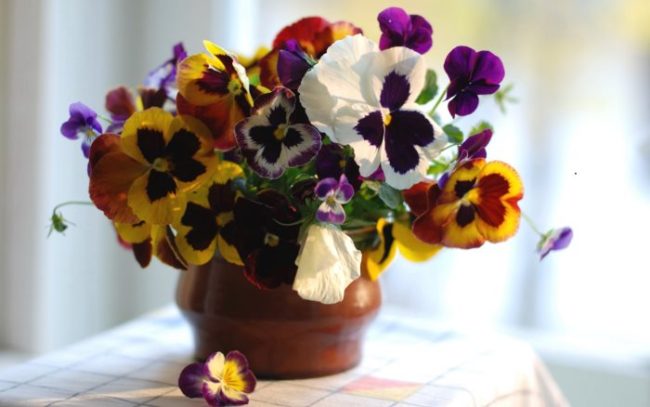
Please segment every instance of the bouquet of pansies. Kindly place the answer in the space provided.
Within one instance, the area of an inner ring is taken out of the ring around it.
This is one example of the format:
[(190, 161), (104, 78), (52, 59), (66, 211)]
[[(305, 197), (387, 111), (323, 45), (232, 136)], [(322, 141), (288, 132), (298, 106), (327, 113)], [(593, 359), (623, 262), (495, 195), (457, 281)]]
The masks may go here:
[[(346, 287), (362, 274), (376, 280), (398, 251), (409, 260), (424, 261), (443, 248), (471, 248), (508, 239), (518, 230), (521, 213), (517, 203), (523, 198), (523, 182), (510, 164), (486, 160), (486, 148), (494, 132), (490, 125), (482, 121), (466, 135), (451, 123), (444, 124), (437, 110), (445, 100), (451, 119), (475, 112), (481, 95), (494, 95), (500, 104), (509, 99), (506, 89), (499, 89), (506, 70), (497, 55), (460, 45), (449, 52), (443, 65), (450, 84), (439, 92), (436, 73), (427, 68), (423, 55), (431, 48), (433, 30), (426, 18), (389, 7), (377, 16), (382, 33), (378, 43), (364, 36), (361, 29), (348, 22), (329, 22), (319, 17), (306, 17), (279, 31), (270, 50), (262, 48), (251, 58), (236, 55), (206, 40), (205, 52), (188, 56), (182, 44), (173, 47), (173, 56), (151, 72), (136, 92), (120, 86), (106, 95), (107, 118), (80, 103), (70, 105), (70, 117), (60, 129), (67, 138), (83, 138), (82, 150), (88, 161), (90, 200), (113, 222), (120, 241), (132, 250), (140, 266), (146, 267), (153, 256), (178, 269), (209, 262), (216, 255), (242, 267), (249, 282), (264, 290), (288, 284), (304, 299), (330, 303), (341, 302)], [(543, 234), (539, 249), (542, 255), (567, 245), (572, 236), (569, 228)], [(52, 227), (62, 232), (67, 224), (55, 207)]]

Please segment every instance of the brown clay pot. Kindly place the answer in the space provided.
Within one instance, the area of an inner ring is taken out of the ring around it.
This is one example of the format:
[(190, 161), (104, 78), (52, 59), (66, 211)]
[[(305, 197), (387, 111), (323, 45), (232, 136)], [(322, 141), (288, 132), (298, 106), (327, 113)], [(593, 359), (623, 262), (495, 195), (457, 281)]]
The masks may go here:
[(362, 342), (368, 325), (375, 317), (381, 303), (381, 295), (379, 285), (362, 277), (353, 282), (346, 290), (344, 300), (337, 304), (327, 305), (301, 299), (288, 285), (272, 290), (259, 290), (246, 280), (241, 267), (228, 263), (219, 256), (215, 256), (211, 263), (201, 266), (192, 266), (180, 276), (176, 298), (178, 306), (192, 327), (195, 340), (195, 355), (197, 359), (204, 359), (212, 352), (238, 350), (245, 354), (255, 374), (262, 378), (300, 378), (315, 377), (339, 372), (352, 368), (360, 362)]

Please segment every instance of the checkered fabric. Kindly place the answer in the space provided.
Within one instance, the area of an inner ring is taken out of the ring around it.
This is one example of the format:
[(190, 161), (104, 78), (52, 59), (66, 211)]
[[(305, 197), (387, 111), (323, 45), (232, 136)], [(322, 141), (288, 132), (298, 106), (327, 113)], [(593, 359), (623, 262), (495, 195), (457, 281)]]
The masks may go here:
[[(566, 406), (567, 402), (542, 363), (528, 345), (504, 336), (477, 337), (428, 329), (425, 321), (404, 316), (394, 311), (384, 310), (374, 323), (368, 334), (363, 362), (357, 368), (341, 374), (314, 379), (260, 382), (251, 397), (251, 406), (268, 407), (291, 407), (306, 406), (323, 407), (368, 406), (372, 407), (485, 406)], [(192, 341), (189, 328), (175, 307), (170, 306), (83, 342), (0, 372), (0, 406), (198, 406), (205, 405), (203, 399), (186, 399), (176, 385), (178, 376), (184, 366), (192, 361)]]

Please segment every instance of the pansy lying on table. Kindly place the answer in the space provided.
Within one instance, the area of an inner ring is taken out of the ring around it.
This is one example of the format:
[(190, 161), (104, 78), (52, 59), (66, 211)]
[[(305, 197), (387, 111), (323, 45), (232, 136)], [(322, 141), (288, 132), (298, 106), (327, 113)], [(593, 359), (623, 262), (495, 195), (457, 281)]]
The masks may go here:
[[(209, 262), (217, 253), (229, 262), (242, 266), (247, 279), (262, 290), (289, 284), (305, 299), (329, 303), (341, 302), (346, 286), (361, 275), (375, 280), (399, 251), (406, 259), (425, 261), (443, 248), (473, 248), (510, 239), (518, 229), (524, 188), (519, 174), (507, 163), (488, 159), (486, 150), (495, 130), (485, 122), (470, 123), (465, 133), (457, 126), (459, 118), (472, 114), (486, 95), (493, 95), (498, 103), (509, 99), (501, 87), (506, 72), (499, 56), (460, 45), (449, 52), (443, 65), (450, 82), (440, 91), (435, 71), (428, 69), (424, 55), (433, 45), (433, 28), (425, 18), (391, 7), (378, 14), (381, 37), (376, 43), (350, 22), (331, 22), (319, 17), (304, 18), (280, 31), (270, 49), (262, 48), (252, 57), (238, 56), (206, 40), (205, 51), (188, 56), (182, 44), (175, 45), (172, 56), (149, 74), (135, 93), (121, 86), (106, 94), (107, 118), (78, 102), (70, 105), (70, 118), (60, 129), (68, 139), (82, 138), (82, 152), (88, 157), (89, 191), (92, 202), (112, 221), (121, 242), (132, 250), (139, 264), (145, 268), (154, 256), (177, 269)], [(538, 249), (542, 257), (569, 244), (572, 234), (569, 228), (544, 233)], [(61, 232), (67, 227), (58, 207), (53, 211), (53, 228)], [(448, 113), (437, 110), (445, 101)], [(99, 120), (107, 121), (105, 131)]]

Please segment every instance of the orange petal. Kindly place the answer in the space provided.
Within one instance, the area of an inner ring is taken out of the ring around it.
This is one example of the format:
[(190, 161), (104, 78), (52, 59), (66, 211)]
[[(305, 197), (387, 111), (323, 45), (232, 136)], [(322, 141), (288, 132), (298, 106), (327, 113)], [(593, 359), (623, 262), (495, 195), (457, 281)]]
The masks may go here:
[(416, 216), (422, 215), (429, 208), (435, 204), (440, 193), (440, 190), (436, 183), (432, 181), (424, 181), (414, 185), (410, 188), (402, 191), (403, 196), (412, 213)]
[(273, 89), (277, 86), (281, 86), (282, 84), (279, 78), (277, 67), (279, 55), (279, 49), (274, 49), (263, 57), (259, 62), (260, 76), (260, 81), (263, 86), (269, 89)]
[[(110, 142), (109, 152), (105, 154), (97, 151), (93, 155), (92, 150), (96, 147), (94, 142), (90, 155), (96, 157), (101, 156), (93, 165), (90, 177), (89, 190), (90, 197), (94, 204), (111, 220), (121, 223), (136, 223), (141, 220), (136, 216), (127, 203), (128, 191), (135, 180), (146, 172), (147, 168), (112, 145), (115, 140)], [(96, 149), (102, 148), (100, 143)]]

